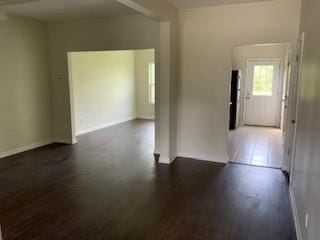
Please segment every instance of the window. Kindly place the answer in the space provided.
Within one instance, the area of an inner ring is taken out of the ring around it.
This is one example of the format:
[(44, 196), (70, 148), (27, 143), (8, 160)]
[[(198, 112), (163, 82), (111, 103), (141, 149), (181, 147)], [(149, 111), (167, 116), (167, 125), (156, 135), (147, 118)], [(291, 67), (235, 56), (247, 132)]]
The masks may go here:
[(258, 66), (254, 66), (253, 85), (252, 95), (257, 96), (272, 96), (273, 81), (274, 73), (274, 66), (272, 65), (262, 65)]
[(148, 70), (149, 68), (149, 103), (151, 104), (155, 104), (155, 63), (149, 63)]

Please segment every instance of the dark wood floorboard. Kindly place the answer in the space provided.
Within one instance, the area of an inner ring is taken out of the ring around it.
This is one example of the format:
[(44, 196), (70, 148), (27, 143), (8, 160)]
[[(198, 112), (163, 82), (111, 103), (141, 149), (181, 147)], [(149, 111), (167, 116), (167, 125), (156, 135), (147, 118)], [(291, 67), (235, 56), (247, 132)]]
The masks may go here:
[(232, 164), (228, 166), (179, 158), (170, 166), (155, 163), (152, 155), (153, 147), (153, 123), (149, 121), (133, 121), (85, 135), (81, 136), (78, 144), (73, 146), (54, 144), (0, 160), (0, 219), (4, 240), (54, 240), (58, 239), (83, 240), (238, 240), (295, 240), (295, 233), (289, 198), (287, 177), (279, 170)]

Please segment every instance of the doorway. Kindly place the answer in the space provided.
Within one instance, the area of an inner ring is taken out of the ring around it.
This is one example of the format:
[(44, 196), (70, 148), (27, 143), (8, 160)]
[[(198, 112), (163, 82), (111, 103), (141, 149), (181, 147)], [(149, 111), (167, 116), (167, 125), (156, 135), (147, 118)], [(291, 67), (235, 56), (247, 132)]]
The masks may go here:
[(280, 127), (280, 118), (281, 88), (280, 88), (282, 80), (280, 74), (281, 60), (248, 60), (247, 65), (246, 92), (245, 103), (245, 125), (263, 126), (272, 127)]
[(228, 139), (229, 143), (229, 161), (234, 163), (276, 168), (282, 168), (283, 162), (283, 139), (284, 125), (282, 123), (286, 113), (285, 109), (287, 96), (288, 66), (291, 44), (258, 44), (254, 45), (237, 46), (233, 48), (232, 65), (233, 72), (238, 72), (238, 84), (237, 91), (233, 91), (232, 80), (230, 87), (230, 105), (232, 105), (231, 99), (235, 98), (234, 93), (238, 93), (239, 104), (236, 104), (240, 111), (237, 115), (236, 128), (230, 128)]
[(136, 131), (141, 130), (142, 141), (148, 140), (148, 144), (143, 144), (150, 147), (146, 152), (154, 152), (154, 141), (149, 139), (155, 139), (155, 115), (156, 93), (155, 85), (156, 83), (156, 74), (155, 53), (155, 49), (146, 49), (142, 50), (123, 50), (101, 51), (90, 51), (68, 52), (68, 62), (72, 127), (73, 133), (80, 142), (85, 140), (88, 136), (95, 138), (107, 137), (108, 134), (119, 125), (128, 126), (129, 131)]

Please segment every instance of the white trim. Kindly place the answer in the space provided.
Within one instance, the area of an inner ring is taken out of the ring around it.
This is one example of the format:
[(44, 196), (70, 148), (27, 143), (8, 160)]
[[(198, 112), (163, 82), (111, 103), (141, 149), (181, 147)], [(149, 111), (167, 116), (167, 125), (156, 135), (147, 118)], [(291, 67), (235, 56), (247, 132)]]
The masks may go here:
[(159, 162), (159, 163), (166, 164), (170, 164), (176, 160), (177, 156), (178, 155), (174, 155), (169, 157), (164, 157), (160, 155)]
[(150, 115), (139, 115), (135, 118), (137, 119), (142, 120), (155, 120), (155, 117)]
[(32, 144), (19, 147), (11, 150), (0, 152), (0, 158), (4, 158), (10, 156), (24, 152), (37, 148), (50, 144), (54, 143), (55, 141), (52, 139), (48, 139), (50, 140), (47, 140)]
[(77, 136), (88, 133), (99, 130), (105, 128), (109, 127), (126, 122), (136, 119), (136, 117), (128, 117), (130, 118), (126, 118), (115, 121), (110, 122), (93, 127), (82, 130), (76, 131), (76, 136)]
[(182, 153), (178, 153), (178, 157), (185, 158), (190, 158), (195, 160), (208, 162), (219, 163), (228, 164), (229, 160), (229, 159), (228, 155), (225, 160), (222, 160), (220, 157), (219, 159), (214, 157), (209, 157), (209, 156), (201, 158), (203, 157), (201, 157), (193, 156), (192, 154)]
[(292, 208), (293, 213), (294, 217), (295, 226), (296, 230), (297, 240), (303, 240), (301, 232), (301, 227), (298, 214), (296, 202), (295, 197), (294, 186), (292, 183), (289, 188), (290, 193), (290, 197)]
[(296, 64), (299, 63), (296, 66), (296, 77), (295, 75), (296, 80), (294, 88), (295, 94), (294, 96), (295, 106), (293, 114), (294, 114), (294, 120), (296, 121), (294, 125), (293, 132), (293, 137), (291, 145), (291, 149), (290, 170), (290, 179), (292, 184), (293, 184), (294, 172), (293, 173), (294, 168), (296, 153), (297, 130), (299, 119), (300, 96), (301, 92), (301, 86), (303, 79), (303, 66), (304, 54), (305, 36), (305, 32), (303, 32), (300, 37), (298, 41), (298, 48), (296, 53), (298, 58), (299, 58), (297, 62), (296, 60)]
[(78, 142), (76, 138), (71, 139), (67, 139), (57, 138), (53, 140), (55, 141), (53, 142), (58, 143), (68, 144), (72, 145), (78, 143)]

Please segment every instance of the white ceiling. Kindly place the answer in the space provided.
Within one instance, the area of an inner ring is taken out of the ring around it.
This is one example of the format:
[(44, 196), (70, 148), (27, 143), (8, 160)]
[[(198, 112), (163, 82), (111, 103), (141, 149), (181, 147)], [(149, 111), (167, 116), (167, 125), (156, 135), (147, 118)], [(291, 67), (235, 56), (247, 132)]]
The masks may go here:
[(269, 0), (164, 0), (166, 1), (174, 6), (178, 8), (193, 8), (210, 6), (219, 5), (238, 4), (243, 3), (258, 2), (267, 1), (271, 1)]
[[(75, 19), (94, 18), (114, 16), (119, 15), (131, 13), (136, 13), (135, 11), (114, 0), (37, 0), (33, 1), (29, 0), (0, 0), (0, 10), (19, 15), (47, 21), (51, 21), (70, 20)], [(4, 2), (10, 2), (10, 5), (3, 5)], [(15, 4), (20, 1), (24, 3)]]

